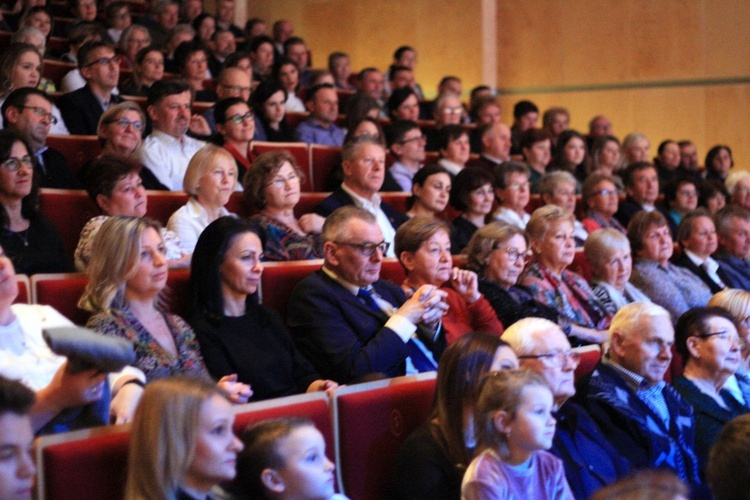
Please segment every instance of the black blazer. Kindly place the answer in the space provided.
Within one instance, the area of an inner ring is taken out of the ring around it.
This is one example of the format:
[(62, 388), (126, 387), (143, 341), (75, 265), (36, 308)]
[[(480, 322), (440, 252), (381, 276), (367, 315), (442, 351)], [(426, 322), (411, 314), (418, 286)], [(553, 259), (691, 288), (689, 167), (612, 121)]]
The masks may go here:
[[(700, 278), (710, 288), (712, 295), (726, 288), (721, 286), (710, 278), (707, 272), (702, 268), (698, 266), (683, 252), (679, 256), (672, 259), (672, 263), (678, 266), (686, 269)], [(727, 285), (731, 282), (722, 268), (720, 263), (717, 274), (725, 285)]]
[(75, 176), (68, 166), (66, 159), (58, 150), (51, 148), (47, 148), (41, 155), (43, 166), (37, 162), (33, 173), (37, 177), (40, 187), (46, 188), (69, 189), (84, 189), (81, 183)]
[[(406, 344), (394, 331), (384, 326), (388, 318), (384, 314), (373, 311), (348, 290), (332, 279), (323, 270), (318, 270), (298, 283), (291, 294), (287, 319), (294, 341), (301, 352), (311, 361), (322, 377), (334, 380), (340, 383), (348, 383), (369, 373), (382, 373), (390, 377), (403, 375), (405, 368), (404, 362), (409, 354)], [(404, 292), (397, 286), (382, 279), (372, 284), (376, 292), (384, 299), (398, 308), (405, 302)], [(437, 361), (445, 346), (444, 336), (440, 335), (435, 342), (420, 336), (420, 340), (430, 349)]]
[[(331, 194), (315, 207), (314, 212), (319, 215), (326, 217), (338, 208), (345, 206), (354, 205), (354, 200), (339, 186)], [(382, 201), (380, 207), (388, 218), (394, 229), (399, 229), (397, 228), (409, 218), (405, 215), (397, 211), (389, 204)]]
[[(98, 99), (87, 85), (82, 88), (61, 96), (56, 103), (60, 111), (66, 126), (69, 132), (74, 135), (96, 135), (99, 120), (104, 111)], [(110, 100), (110, 104), (117, 104), (123, 101), (118, 95), (112, 94)]]

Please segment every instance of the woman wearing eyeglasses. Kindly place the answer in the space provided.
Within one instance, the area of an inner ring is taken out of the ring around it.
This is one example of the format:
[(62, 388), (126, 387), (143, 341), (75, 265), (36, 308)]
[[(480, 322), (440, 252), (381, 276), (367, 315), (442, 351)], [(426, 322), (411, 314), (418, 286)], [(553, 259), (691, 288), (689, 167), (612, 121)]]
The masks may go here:
[(214, 108), (214, 116), (218, 133), (216, 141), (234, 157), (238, 170), (238, 182), (241, 182), (251, 165), (250, 143), (255, 133), (255, 116), (246, 101), (238, 97), (232, 97), (218, 101)]
[(309, 260), (323, 257), (323, 243), (321, 234), (324, 218), (316, 214), (305, 214), (298, 218), (293, 211), (300, 198), (300, 186), (303, 174), (296, 164), (293, 157), (284, 149), (261, 154), (254, 162), (244, 179), (244, 195), (247, 205), (260, 211), (250, 219), (263, 244), (265, 261)]
[(586, 214), (582, 221), (583, 226), (589, 234), (601, 228), (611, 228), (619, 231), (625, 234), (626, 230), (622, 224), (614, 218), (614, 214), (617, 212), (619, 204), (619, 196), (616, 187), (615, 181), (609, 174), (598, 172), (590, 174), (583, 185), (582, 192), (582, 202), (587, 208)]
[(38, 210), (38, 188), (34, 180), (34, 159), (26, 142), (14, 131), (5, 130), (0, 132), (0, 203), (4, 210), (0, 210), (0, 221), (2, 228), (0, 235), (0, 245), (11, 260), (19, 274), (67, 272), (72, 271), (72, 264), (56, 228)]
[(673, 381), (673, 386), (693, 408), (695, 421), (695, 451), (698, 458), (701, 473), (705, 472), (709, 452), (724, 425), (733, 418), (748, 411), (723, 386), (738, 368), (741, 361), (741, 344), (736, 321), (731, 314), (724, 309), (716, 307), (698, 307), (685, 312), (677, 322), (675, 330), (675, 345), (685, 364), (684, 373)]
[(323, 380), (307, 359), (297, 350), (287, 329), (277, 312), (259, 304), (257, 292), (263, 267), (260, 262), (263, 250), (260, 239), (247, 221), (229, 217), (223, 217), (210, 224), (202, 233), (196, 246), (191, 268), (191, 295), (193, 307), (190, 322), (196, 333), (208, 371), (216, 379), (236, 373), (240, 382), (250, 385), (253, 389), (253, 401), (257, 401), (306, 392), (323, 391), (335, 388), (337, 384), (329, 380)]

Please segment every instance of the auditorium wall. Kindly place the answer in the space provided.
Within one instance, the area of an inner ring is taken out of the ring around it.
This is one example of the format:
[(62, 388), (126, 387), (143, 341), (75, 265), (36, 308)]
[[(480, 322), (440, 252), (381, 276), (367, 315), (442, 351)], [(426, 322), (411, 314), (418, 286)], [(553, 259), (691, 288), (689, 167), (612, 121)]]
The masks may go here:
[[(433, 94), (440, 77), (451, 72), (462, 76), (465, 91), (482, 82), (483, 69), (489, 64), (497, 69), (495, 85), (500, 93), (504, 121), (511, 123), (513, 103), (520, 99), (532, 99), (542, 109), (556, 104), (570, 109), (573, 127), (585, 131), (590, 117), (599, 112), (611, 118), (618, 137), (636, 129), (651, 138), (653, 154), (662, 138), (694, 139), (702, 158), (710, 146), (722, 141), (732, 146), (737, 167), (750, 169), (750, 36), (750, 18), (745, 0), (496, 0), (457, 0), (368, 1), (360, 0), (255, 0), (248, 5), (248, 17), (260, 17), (270, 22), (283, 16), (295, 24), (295, 33), (305, 38), (312, 50), (315, 67), (324, 66), (329, 52), (342, 49), (351, 55), (353, 69), (371, 66), (386, 68), (397, 45), (411, 44), (420, 52), (416, 76), (428, 95)], [(485, 12), (495, 13), (495, 33), (482, 28), (482, 17)], [(495, 43), (497, 61), (483, 61), (483, 47)]]

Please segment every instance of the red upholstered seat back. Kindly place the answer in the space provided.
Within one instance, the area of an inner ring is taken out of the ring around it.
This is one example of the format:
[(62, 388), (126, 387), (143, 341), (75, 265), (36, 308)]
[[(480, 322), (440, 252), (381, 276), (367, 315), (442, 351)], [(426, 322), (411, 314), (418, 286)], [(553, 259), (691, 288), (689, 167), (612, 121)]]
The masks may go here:
[(25, 275), (16, 275), (16, 281), (18, 285), (18, 294), (13, 303), (19, 303), (28, 304), (32, 303), (31, 296), (31, 289), (29, 277)]
[(378, 389), (369, 389), (370, 384), (346, 387), (334, 396), (334, 410), (339, 456), (339, 473), (345, 494), (351, 499), (381, 499), (387, 497), (387, 489), (392, 475), (394, 459), (399, 447), (414, 429), (426, 421), (430, 412), (435, 386), (435, 378), (393, 385), (385, 380), (386, 386)]
[(102, 214), (84, 190), (72, 190), (46, 189), (40, 190), (40, 210), (52, 223), (58, 231), (68, 253), (72, 258), (80, 236), (81, 231), (90, 218)]
[(314, 208), (321, 202), (328, 197), (330, 193), (303, 193), (300, 194), (300, 199), (294, 209), (294, 214), (298, 217), (304, 214), (310, 213), (314, 213)]
[(591, 269), (588, 261), (582, 249), (576, 250), (573, 262), (568, 266), (568, 270), (572, 271), (582, 276), (587, 282), (591, 282)]
[(251, 145), (251, 151), (254, 158), (266, 152), (282, 149), (287, 151), (293, 156), (298, 167), (305, 175), (305, 179), (301, 186), (301, 192), (311, 192), (315, 190), (312, 187), (312, 177), (310, 169), (310, 156), (309, 147), (306, 143), (300, 142), (291, 142), (287, 143), (281, 142), (262, 142), (254, 141)]
[(182, 192), (152, 191), (147, 191), (148, 207), (147, 216), (158, 221), (165, 226), (173, 213), (187, 203), (189, 197), (186, 193)]
[(297, 283), (313, 272), (321, 268), (323, 262), (321, 258), (317, 260), (286, 262), (274, 262), (264, 263), (264, 270), (261, 277), (261, 302), (265, 305), (274, 309), (278, 312), (285, 318), (289, 299), (293, 290)]
[(167, 289), (164, 293), (164, 297), (166, 301), (167, 310), (184, 318), (190, 313), (191, 301), (189, 290), (190, 286), (190, 269), (173, 269), (168, 272)]
[(397, 212), (404, 213), (406, 212), (406, 201), (409, 197), (411, 193), (403, 192), (380, 192), (380, 196), (383, 201), (391, 205)]
[[(46, 78), (54, 82), (57, 88), (59, 89), (63, 77), (69, 72), (77, 68), (77, 64), (48, 59), (44, 59), (44, 62), (42, 70), (42, 77)], [(58, 24), (57, 19), (54, 23)], [(3, 46), (7, 48), (7, 45)]]
[(34, 299), (36, 304), (50, 305), (64, 316), (77, 325), (85, 325), (91, 314), (78, 308), (77, 303), (83, 293), (88, 280), (86, 275), (78, 273), (64, 273), (62, 274), (39, 274), (32, 276), (31, 281)]
[(381, 267), (380, 279), (386, 280), (399, 286), (402, 284), (406, 276), (404, 268), (397, 259), (393, 258), (383, 259)]
[(601, 350), (597, 348), (598, 349), (589, 349), (581, 351), (581, 361), (577, 367), (576, 367), (574, 376), (576, 381), (592, 371), (601, 358)]
[(317, 145), (313, 144), (310, 148), (311, 168), (311, 174), (312, 176), (311, 183), (313, 191), (320, 192), (326, 191), (326, 184), (333, 171), (341, 164), (342, 160), (341, 150), (343, 149), (339, 147)]

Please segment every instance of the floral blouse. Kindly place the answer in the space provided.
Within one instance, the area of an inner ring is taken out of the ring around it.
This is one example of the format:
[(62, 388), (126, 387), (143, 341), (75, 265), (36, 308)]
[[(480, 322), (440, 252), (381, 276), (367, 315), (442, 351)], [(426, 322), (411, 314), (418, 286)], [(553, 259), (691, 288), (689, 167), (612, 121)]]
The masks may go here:
[(136, 358), (135, 366), (144, 372), (148, 381), (175, 375), (186, 375), (199, 378), (210, 378), (201, 354), (199, 344), (191, 327), (179, 316), (166, 312), (162, 312), (175, 343), (178, 353), (177, 358), (163, 348), (150, 334), (131, 311), (127, 307), (121, 310), (111, 310), (99, 313), (89, 319), (87, 327), (105, 335), (125, 338), (135, 344)]
[(313, 234), (301, 235), (284, 224), (262, 212), (253, 216), (250, 221), (259, 233), (263, 244), (265, 261), (283, 261), (316, 259), (323, 257), (323, 242), (320, 234)]

